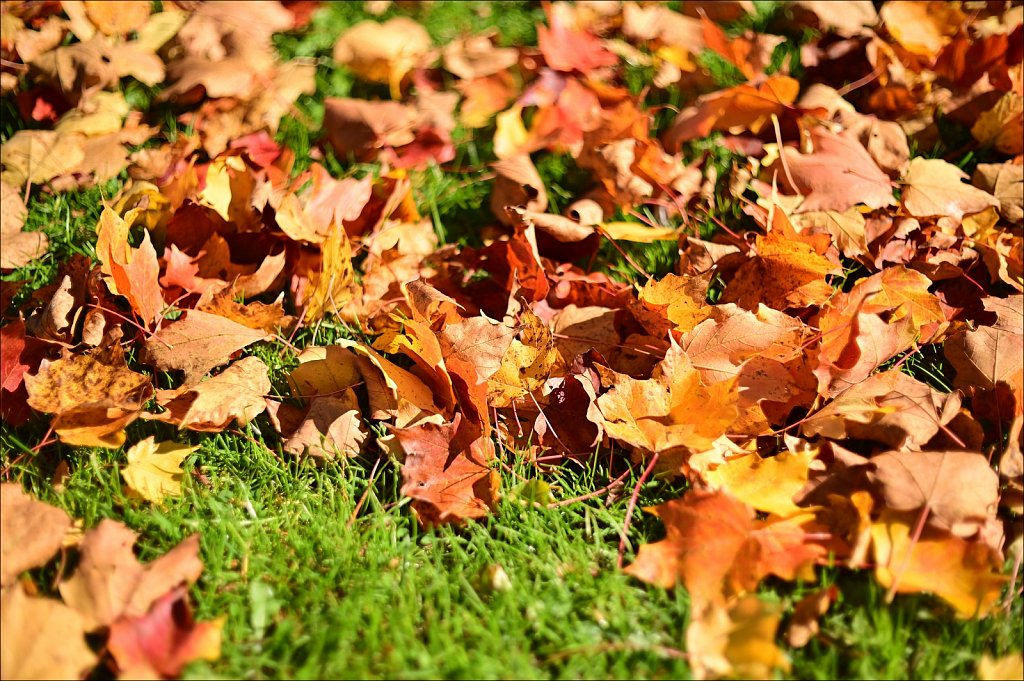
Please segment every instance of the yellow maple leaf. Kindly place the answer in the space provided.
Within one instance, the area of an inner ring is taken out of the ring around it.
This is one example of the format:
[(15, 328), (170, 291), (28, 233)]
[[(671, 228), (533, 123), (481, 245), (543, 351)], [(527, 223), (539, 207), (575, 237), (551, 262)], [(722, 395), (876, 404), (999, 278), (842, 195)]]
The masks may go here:
[(128, 465), (122, 471), (122, 476), (132, 493), (153, 503), (161, 503), (166, 496), (181, 496), (181, 480), (184, 473), (181, 467), (182, 461), (198, 448), (170, 441), (157, 444), (154, 437), (150, 436), (134, 445), (127, 452)]

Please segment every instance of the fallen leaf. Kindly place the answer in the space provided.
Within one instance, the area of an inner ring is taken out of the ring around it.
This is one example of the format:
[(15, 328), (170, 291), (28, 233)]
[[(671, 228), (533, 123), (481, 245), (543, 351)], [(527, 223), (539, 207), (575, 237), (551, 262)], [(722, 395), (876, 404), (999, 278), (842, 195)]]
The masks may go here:
[(14, 582), (20, 574), (26, 570), (43, 565), (49, 561), (61, 546), (65, 534), (71, 525), (71, 519), (63, 510), (39, 501), (22, 491), (20, 485), (5, 483), (0, 486), (0, 499), (2, 532), (0, 570), (0, 584), (5, 588)]
[(501, 360), (500, 366), (488, 379), (488, 402), (495, 407), (509, 406), (515, 399), (525, 396), (540, 387), (548, 378), (556, 358), (553, 340), (550, 331), (544, 322), (532, 312), (527, 312), (522, 315), (517, 336), (509, 345)]
[(747, 678), (768, 678), (774, 676), (776, 670), (789, 671), (790, 661), (774, 642), (781, 615), (781, 607), (762, 600), (755, 596), (746, 596), (726, 606), (716, 604), (697, 612), (687, 628), (686, 641), (690, 664), (696, 679), (728, 677)]
[(0, 268), (7, 269), (22, 267), (45, 254), (48, 248), (48, 238), (44, 233), (23, 231), (27, 213), (27, 209), (19, 191), (5, 182), (0, 184), (0, 254)]
[(19, 130), (0, 149), (0, 166), (4, 167), (0, 175), (0, 181), (11, 187), (23, 187), (30, 183), (36, 185), (44, 183), (70, 172), (85, 159), (84, 144), (84, 137), (77, 135), (66, 135), (55, 131), (43, 130)]
[(673, 341), (664, 359), (656, 366), (649, 380), (638, 380), (598, 365), (602, 384), (610, 388), (598, 398), (598, 406), (605, 419), (605, 429), (609, 436), (636, 447), (643, 452), (662, 453), (679, 448), (693, 452), (707, 450), (717, 438), (724, 434), (737, 416), (736, 404), (737, 396), (735, 379), (705, 384), (684, 351)]
[(950, 604), (960, 618), (985, 617), (994, 610), (1007, 578), (998, 573), (999, 564), (990, 548), (979, 542), (969, 542), (954, 536), (926, 529), (921, 538), (911, 537), (918, 514), (885, 510), (872, 527), (876, 578), (882, 587), (898, 593), (932, 592)]
[(783, 452), (769, 458), (763, 458), (755, 453), (730, 459), (725, 464), (719, 465), (703, 476), (711, 489), (724, 489), (737, 499), (760, 511), (783, 517), (791, 516), (806, 511), (793, 503), (793, 497), (807, 484), (809, 467), (816, 454), (814, 450), (808, 449), (799, 453)]
[(86, 532), (80, 543), (81, 560), (73, 576), (60, 582), (59, 589), (64, 601), (82, 616), (86, 630), (90, 632), (112, 624), (122, 617), (138, 617), (146, 614), (157, 600), (169, 591), (183, 583), (192, 585), (203, 571), (203, 562), (198, 558), (199, 536), (194, 534), (180, 543), (172, 550), (144, 566), (137, 560), (132, 549), (138, 535), (120, 523), (108, 519)]
[(459, 432), (466, 429), (466, 423), (458, 413), (452, 422), (443, 424), (429, 423), (408, 428), (391, 429), (404, 453), (402, 495), (413, 498), (413, 507), (421, 523), (428, 526), (484, 517), (497, 502), (500, 479), (497, 472), (489, 466), (494, 458), (494, 445), (489, 439), (479, 438), (470, 440)]
[(107, 283), (112, 293), (126, 297), (145, 325), (149, 326), (161, 318), (161, 312), (166, 306), (158, 280), (160, 268), (148, 230), (143, 229), (143, 238), (138, 250), (129, 246), (129, 230), (138, 212), (134, 210), (129, 211), (123, 220), (112, 208), (105, 207), (96, 229), (97, 233), (96, 252), (101, 264), (101, 270), (107, 277)]
[(161, 330), (148, 339), (145, 344), (147, 360), (162, 371), (180, 370), (185, 372), (186, 384), (191, 385), (197, 382), (213, 368), (228, 361), (232, 354), (257, 341), (270, 339), (270, 335), (216, 315), (196, 310), (190, 310), (180, 319), (164, 326)]
[(126, 453), (128, 465), (121, 470), (122, 477), (132, 493), (154, 504), (161, 504), (166, 496), (181, 496), (181, 483), (184, 473), (180, 464), (199, 447), (189, 446), (171, 441), (156, 443), (153, 435), (132, 446)]
[(875, 162), (864, 146), (854, 138), (829, 132), (823, 128), (814, 128), (810, 135), (813, 153), (801, 154), (791, 147), (782, 147), (789, 170), (778, 173), (780, 182), (793, 183), (792, 189), (805, 196), (799, 211), (845, 211), (860, 203), (876, 209), (895, 204), (891, 181)]
[(949, 217), (959, 223), (965, 214), (976, 213), (990, 206), (998, 208), (1000, 203), (993, 195), (961, 182), (968, 176), (955, 166), (941, 159), (927, 159), (919, 157), (912, 159), (905, 178), (906, 185), (903, 194), (903, 205), (909, 214), (915, 217)]
[(940, 393), (929, 386), (896, 369), (875, 374), (842, 392), (830, 403), (806, 419), (800, 431), (809, 437), (818, 435), (832, 439), (861, 438), (883, 443), (894, 448), (910, 447), (918, 450), (932, 439), (955, 414), (947, 404), (959, 405), (959, 397)]
[(84, 622), (81, 616), (58, 600), (28, 595), (21, 584), (17, 583), (3, 590), (0, 600), (0, 673), (5, 679), (83, 678), (99, 661), (86, 642)]
[(188, 603), (187, 588), (180, 586), (169, 591), (153, 603), (148, 612), (139, 616), (122, 617), (112, 624), (107, 646), (120, 671), (120, 678), (178, 678), (187, 663), (199, 660), (216, 661), (220, 656), (223, 618), (210, 622), (195, 623)]
[(774, 226), (766, 235), (757, 237), (755, 244), (755, 255), (742, 264), (721, 298), (722, 303), (734, 303), (745, 309), (754, 310), (761, 304), (780, 310), (819, 305), (833, 295), (832, 287), (825, 280), (826, 275), (839, 273), (839, 268), (822, 254), (826, 251), (810, 237), (798, 235), (780, 209), (776, 209)]
[(906, 50), (929, 59), (935, 57), (956, 32), (965, 19), (958, 7), (942, 2), (926, 2), (892, 1), (884, 4), (879, 12), (879, 16), (884, 23), (887, 30)]
[(120, 345), (115, 341), (109, 346), (84, 355), (65, 354), (62, 358), (52, 362), (44, 360), (36, 375), (25, 375), (25, 385), (29, 395), (28, 404), (36, 410), (54, 414), (53, 428), (62, 441), (72, 445), (116, 448), (121, 446), (125, 439), (124, 427), (139, 417), (144, 404), (152, 395), (153, 390), (149, 377), (131, 370), (126, 365)]
[(786, 631), (786, 640), (792, 648), (801, 648), (807, 645), (820, 631), (819, 618), (826, 614), (831, 604), (837, 600), (840, 592), (836, 586), (830, 587), (813, 592), (801, 599), (795, 606)]
[(399, 16), (382, 23), (368, 20), (357, 23), (340, 36), (334, 47), (333, 56), (336, 62), (349, 68), (362, 78), (390, 85), (393, 99), (400, 97), (400, 84), (404, 76), (424, 57), (431, 47), (430, 36), (422, 25), (408, 17)]
[(977, 665), (977, 678), (981, 681), (1014, 681), (1024, 678), (1024, 656), (1018, 652), (994, 659), (986, 654), (982, 656)]
[(759, 85), (745, 84), (701, 96), (694, 105), (683, 110), (664, 134), (665, 149), (670, 153), (678, 152), (682, 144), (695, 138), (708, 136), (714, 130), (748, 129), (756, 135), (770, 121), (773, 114), (780, 115), (794, 102), (799, 91), (799, 82), (786, 76), (771, 76)]
[(928, 508), (930, 518), (938, 519), (940, 527), (960, 536), (970, 536), (989, 520), (994, 519), (999, 496), (999, 478), (984, 455), (979, 453), (951, 451), (943, 452), (905, 452), (895, 451), (873, 456), (871, 462), (873, 469), (867, 476), (877, 484), (887, 509), (899, 512)]
[(598, 68), (618, 63), (618, 57), (604, 48), (600, 40), (595, 36), (575, 26), (571, 11), (567, 5), (551, 5), (546, 8), (550, 27), (542, 25), (537, 26), (537, 43), (540, 51), (549, 67), (558, 71), (576, 71), (587, 73)]
[(219, 374), (200, 383), (171, 391), (157, 391), (157, 402), (167, 410), (154, 418), (178, 425), (179, 430), (186, 428), (196, 431), (220, 432), (234, 422), (242, 426), (246, 425), (266, 409), (265, 399), (272, 389), (266, 364), (254, 357), (245, 357), (235, 362)]
[(1002, 164), (978, 164), (972, 179), (973, 184), (983, 190), (995, 196), (1000, 202), (999, 213), (1005, 220), (1017, 224), (1024, 222), (1024, 166), (1009, 162)]

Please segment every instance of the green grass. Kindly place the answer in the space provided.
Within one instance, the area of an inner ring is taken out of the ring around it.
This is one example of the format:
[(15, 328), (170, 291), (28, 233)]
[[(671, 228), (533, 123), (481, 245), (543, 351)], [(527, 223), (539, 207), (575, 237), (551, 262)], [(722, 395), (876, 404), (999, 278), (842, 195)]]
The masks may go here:
[[(514, 454), (505, 456), (504, 496), (494, 516), (461, 528), (420, 529), (401, 495), (398, 464), (378, 457), (372, 445), (360, 458), (317, 465), (285, 455), (265, 414), (242, 430), (202, 436), (153, 422), (133, 424), (128, 431), (129, 444), (150, 435), (199, 445), (187, 462), (183, 496), (152, 507), (127, 496), (119, 472), (124, 452), (52, 445), (32, 454), (48, 428), (44, 416), (16, 429), (0, 424), (0, 447), (7, 477), (91, 527), (104, 518), (118, 518), (140, 533), (140, 558), (151, 561), (191, 534), (199, 531), (205, 571), (191, 593), (200, 620), (226, 616), (221, 660), (190, 665), (186, 678), (350, 678), (354, 677), (453, 678), (675, 678), (691, 676), (682, 651), (689, 609), (686, 591), (651, 588), (616, 569), (617, 548), (637, 470), (626, 476), (623, 490), (554, 509), (534, 507), (510, 491), (539, 476), (554, 486), (556, 500), (585, 495), (628, 470), (619, 453), (599, 452), (587, 462), (540, 470)], [(902, 596), (890, 605), (870, 574), (824, 568), (817, 584), (765, 583), (761, 595), (790, 605), (820, 585), (838, 584), (843, 596), (821, 623), (822, 635), (792, 655), (794, 678), (972, 678), (980, 654), (1002, 655), (1018, 649), (1024, 630), (1020, 598), (1008, 615), (962, 623), (936, 598)], [(276, 137), (297, 153), (297, 172), (308, 166), (327, 96), (387, 95), (386, 90), (361, 83), (329, 58), (337, 33), (367, 16), (361, 3), (332, 3), (316, 14), (309, 28), (275, 38), (281, 56), (317, 59), (317, 93), (299, 101), (300, 118), (285, 117)], [(414, 188), (419, 211), (432, 218), (441, 240), (479, 246), (478, 229), (493, 222), (488, 205), (490, 181), (480, 180), (493, 156), (485, 129), (461, 135), (455, 173), (432, 168), (415, 173)], [(37, 193), (30, 203), (28, 226), (48, 233), (51, 253), (4, 279), (29, 281), (15, 303), (53, 279), (60, 264), (77, 253), (91, 257), (102, 199), (116, 193), (123, 177), (96, 189), (62, 194)], [(544, 11), (535, 3), (435, 3), (412, 10), (439, 46), (460, 35), (500, 24), (502, 44), (531, 44)], [(535, 159), (556, 213), (588, 189), (592, 180), (568, 156), (547, 154)], [(736, 229), (749, 224), (725, 189), (729, 170), (737, 158), (711, 138), (686, 145), (686, 162), (705, 154), (719, 173), (718, 201), (710, 214)], [(643, 486), (630, 528), (627, 563), (642, 543), (662, 538), (661, 522), (640, 508), (679, 496), (680, 484), (655, 480)], [(650, 245), (622, 244), (624, 251), (649, 274), (659, 277), (674, 270), (678, 257), (674, 241)], [(248, 350), (269, 365), (276, 395), (287, 396), (286, 374), (297, 361), (280, 343), (267, 342)], [(902, 369), (947, 391), (950, 375), (930, 345), (902, 365)], [(359, 329), (327, 321), (301, 330), (292, 341), (301, 347), (363, 337)], [(627, 282), (644, 279), (611, 245), (603, 244), (594, 266)], [(779, 3), (757, 3), (758, 11), (728, 31), (760, 30), (780, 17)], [(326, 164), (334, 175), (374, 171), (328, 156)], [(45, 593), (56, 580), (55, 564), (30, 573)], [(23, 123), (10, 121), (15, 108), (5, 98), (2, 135), (7, 138)], [(649, 103), (679, 105), (679, 92), (652, 93)], [(700, 58), (725, 80), (736, 75), (704, 53)], [(156, 93), (131, 85), (129, 100), (148, 103)], [(70, 470), (57, 488), (53, 478), (63, 461)], [(504, 586), (489, 576), (497, 565), (509, 578)], [(658, 128), (672, 119), (671, 109), (657, 112)], [(714, 226), (697, 214), (698, 226), (705, 237)], [(642, 89), (642, 70), (627, 85)], [(404, 11), (392, 6), (381, 19)]]

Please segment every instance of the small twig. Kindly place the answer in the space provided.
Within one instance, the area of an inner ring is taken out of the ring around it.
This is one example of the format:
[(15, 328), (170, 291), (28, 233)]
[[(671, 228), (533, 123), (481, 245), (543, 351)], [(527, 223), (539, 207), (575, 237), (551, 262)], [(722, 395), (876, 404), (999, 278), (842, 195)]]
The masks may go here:
[(547, 505), (547, 509), (554, 509), (600, 496), (610, 492), (614, 489), (620, 487), (622, 483), (631, 471), (627, 470), (617, 478), (601, 488), (587, 494), (556, 502)]
[(652, 457), (649, 463), (634, 488), (627, 507), (625, 520), (620, 540), (617, 561), (617, 566), (620, 570), (623, 566), (623, 560), (629, 529), (641, 487), (652, 472), (658, 460), (660, 454), (657, 451)]

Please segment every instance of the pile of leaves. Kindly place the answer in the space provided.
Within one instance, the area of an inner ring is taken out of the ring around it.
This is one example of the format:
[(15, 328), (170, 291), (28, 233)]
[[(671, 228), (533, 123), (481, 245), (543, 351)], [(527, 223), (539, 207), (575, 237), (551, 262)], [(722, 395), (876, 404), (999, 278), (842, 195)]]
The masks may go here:
[[(315, 2), (102, 3), (70, 1), (3, 4), (2, 92), (26, 124), (2, 144), (2, 413), (9, 428), (48, 418), (50, 430), (38, 445), (122, 448), (140, 418), (211, 434), (261, 420), (292, 457), (397, 461), (411, 510), (424, 526), (471, 521), (491, 514), (502, 492), (498, 468), (519, 456), (548, 469), (610, 453), (613, 467), (642, 469), (627, 518), (646, 479), (685, 478), (690, 488), (679, 498), (649, 509), (665, 523), (665, 540), (641, 546), (626, 572), (659, 588), (685, 587), (693, 605), (685, 646), (696, 677), (765, 676), (789, 664), (775, 640), (782, 609), (756, 595), (765, 578), (814, 581), (818, 564), (870, 571), (889, 594), (932, 592), (958, 617), (991, 617), (1019, 594), (1024, 490), (1024, 221), (1021, 150), (1024, 83), (1021, 7), (1000, 3), (793, 3), (784, 8), (784, 36), (766, 32), (750, 2), (686, 3), (681, 14), (659, 3), (548, 3), (535, 45), (503, 46), (497, 34), (468, 35), (437, 48), (423, 26), (386, 3), (368, 3), (380, 15), (340, 34), (328, 61), (278, 59), (273, 34), (304, 29)], [(123, 676), (176, 676), (186, 661), (218, 655), (219, 625), (192, 622), (186, 593), (202, 570), (197, 537), (146, 566), (134, 559), (132, 531), (110, 520), (82, 533), (64, 513), (3, 486), (3, 677), (77, 676), (102, 663)], [(125, 177), (95, 225), (94, 253), (63, 258), (56, 279), (41, 287), (22, 278), (49, 249), (45, 234), (23, 229), (33, 195), (101, 185)], [(437, 167), (488, 184), (490, 216), (469, 228), (462, 243), (443, 243), (417, 196), (420, 182)], [(183, 462), (195, 447), (150, 438), (131, 444), (122, 473), (126, 487), (147, 503), (181, 492)], [(806, 645), (839, 592), (831, 586), (797, 603), (785, 634), (790, 646)], [(326, 65), (351, 72), (373, 97), (328, 97), (315, 115), (304, 109)], [(74, 573), (54, 578), (61, 600), (43, 594), (24, 570), (48, 564), (62, 546), (80, 556)], [(584, 180), (576, 197), (551, 196), (538, 168), (545, 158), (565, 159)], [(675, 271), (653, 278), (631, 256), (662, 241), (678, 249)], [(280, 142), (282, 119), (308, 125), (319, 145), (301, 157)], [(349, 338), (318, 346), (317, 331), (333, 319), (350, 328)], [(941, 363), (946, 374), (930, 382), (907, 370), (924, 356)], [(291, 371), (275, 377), (257, 350), (287, 354)], [(473, 138), (486, 166), (470, 168), (458, 145)], [(607, 267), (608, 257), (622, 257), (637, 274), (624, 282)], [(66, 641), (60, 650), (41, 650), (28, 630)], [(951, 129), (962, 131), (962, 148), (949, 148)]]

